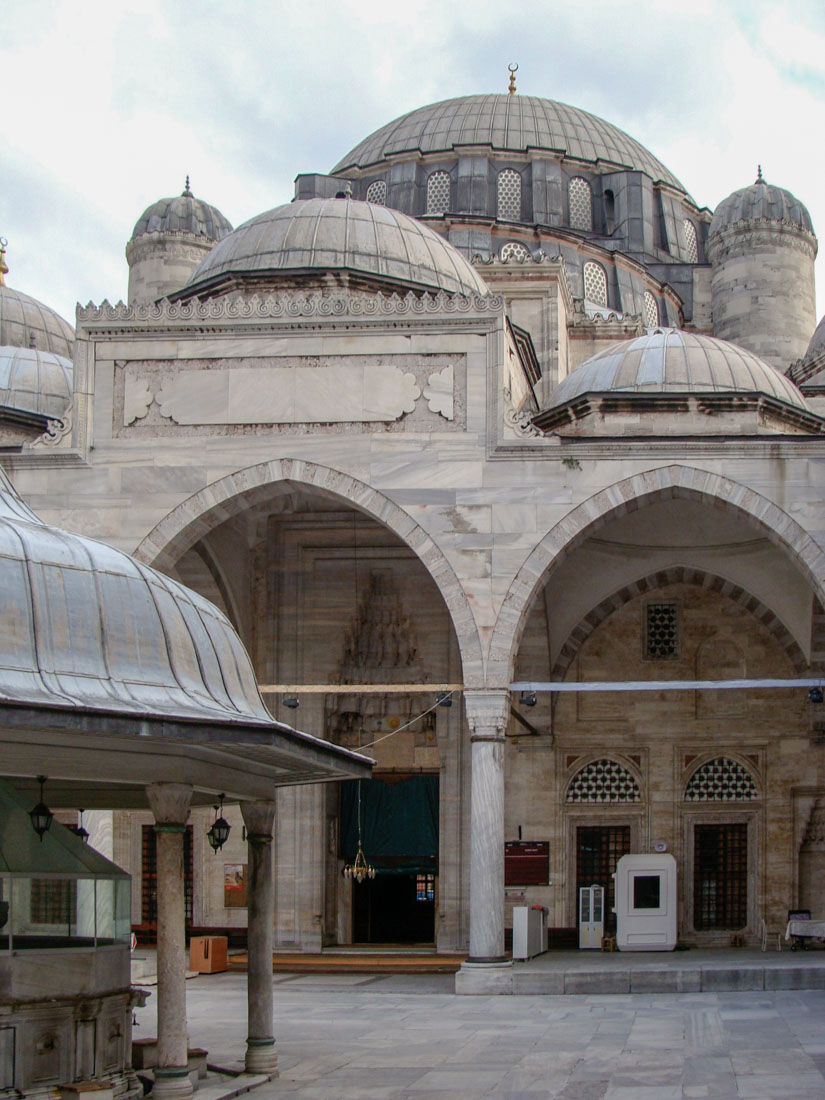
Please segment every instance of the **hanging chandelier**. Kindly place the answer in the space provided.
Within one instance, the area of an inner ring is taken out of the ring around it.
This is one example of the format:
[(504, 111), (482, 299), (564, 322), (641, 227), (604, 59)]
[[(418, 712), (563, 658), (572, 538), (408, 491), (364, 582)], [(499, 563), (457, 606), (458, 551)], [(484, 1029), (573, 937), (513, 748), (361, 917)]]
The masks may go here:
[(360, 884), (367, 878), (374, 879), (376, 875), (376, 868), (368, 863), (364, 854), (362, 844), (361, 809), (361, 781), (358, 779), (357, 796), (357, 829), (358, 835), (357, 852), (354, 862), (346, 864), (343, 869), (344, 876)]

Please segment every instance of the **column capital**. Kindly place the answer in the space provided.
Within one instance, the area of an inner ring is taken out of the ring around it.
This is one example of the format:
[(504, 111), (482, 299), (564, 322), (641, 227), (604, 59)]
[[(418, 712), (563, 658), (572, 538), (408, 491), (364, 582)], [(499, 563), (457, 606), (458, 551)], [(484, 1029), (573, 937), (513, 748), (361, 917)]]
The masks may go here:
[(156, 824), (161, 825), (184, 827), (188, 820), (190, 811), (193, 788), (189, 784), (167, 783), (156, 783), (147, 785), (146, 790), (149, 805), (155, 819)]
[(276, 806), (274, 800), (253, 800), (240, 802), (240, 808), (247, 832), (247, 838), (252, 841), (263, 842), (272, 841), (273, 835)]
[(486, 740), (503, 741), (510, 714), (510, 693), (508, 689), (464, 689), (464, 703), (472, 741)]

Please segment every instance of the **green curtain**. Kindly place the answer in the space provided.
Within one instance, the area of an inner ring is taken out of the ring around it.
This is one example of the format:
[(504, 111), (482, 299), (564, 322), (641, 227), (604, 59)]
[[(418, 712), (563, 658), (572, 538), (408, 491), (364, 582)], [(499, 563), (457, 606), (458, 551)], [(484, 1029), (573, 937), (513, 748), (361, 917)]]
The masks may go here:
[(351, 863), (357, 854), (358, 832), (357, 820), (359, 782), (361, 795), (361, 832), (365, 858), (383, 874), (437, 873), (439, 810), (438, 776), (422, 775), (390, 784), (378, 779), (344, 782), (341, 787), (341, 807), (340, 856)]

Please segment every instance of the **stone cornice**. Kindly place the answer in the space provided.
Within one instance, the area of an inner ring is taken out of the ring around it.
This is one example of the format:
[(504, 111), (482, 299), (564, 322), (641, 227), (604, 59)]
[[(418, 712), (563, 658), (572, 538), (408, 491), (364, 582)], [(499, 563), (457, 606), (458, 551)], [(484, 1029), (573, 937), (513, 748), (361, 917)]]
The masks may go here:
[(815, 258), (818, 250), (818, 242), (814, 234), (796, 223), (783, 219), (758, 218), (741, 220), (716, 231), (708, 237), (706, 244), (706, 252), (712, 263), (717, 263), (726, 250), (735, 243), (740, 246), (744, 238), (749, 242), (764, 237), (766, 230), (782, 241), (783, 246), (796, 248)]
[(255, 295), (248, 298), (236, 295), (208, 299), (170, 302), (167, 298), (157, 303), (127, 305), (121, 301), (114, 305), (105, 300), (99, 305), (90, 304), (77, 310), (77, 321), (87, 332), (96, 333), (138, 329), (142, 332), (156, 328), (193, 328), (202, 333), (205, 322), (210, 328), (278, 321), (299, 324), (304, 321), (366, 320), (390, 317), (426, 318), (500, 314), (505, 306), (501, 295), (461, 295), (442, 292), (420, 295), (409, 292), (405, 296), (377, 294), (323, 294), (286, 290), (263, 297)]

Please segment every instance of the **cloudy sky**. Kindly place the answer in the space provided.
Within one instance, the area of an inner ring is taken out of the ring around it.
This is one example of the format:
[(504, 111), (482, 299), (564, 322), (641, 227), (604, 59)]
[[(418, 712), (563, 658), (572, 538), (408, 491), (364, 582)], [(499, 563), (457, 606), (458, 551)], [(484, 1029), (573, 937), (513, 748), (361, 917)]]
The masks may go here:
[[(107, 0), (5, 0), (0, 6), (0, 72), (3, 106), (0, 116), (0, 235), (8, 238), (9, 284), (46, 302), (73, 321), (75, 303), (125, 297), (128, 277), (123, 248), (142, 209), (158, 198), (180, 192), (188, 172), (194, 192), (219, 207), (234, 225), (292, 198), (294, 176), (301, 171), (327, 171), (350, 147), (382, 124), (418, 106), (453, 96), (507, 89), (507, 63), (518, 62), (518, 91), (566, 101), (606, 118), (646, 145), (681, 179), (698, 204), (713, 207), (730, 192), (753, 181), (759, 162), (767, 179), (788, 188), (807, 204), (819, 234), (825, 238), (825, 6), (821, 1), (695, 0), (687, 7), (670, 0), (579, 0), (454, 1), (288, 0), (248, 3), (243, 0), (143, 0), (138, 4)], [(825, 312), (825, 247), (818, 265), (818, 316)]]

